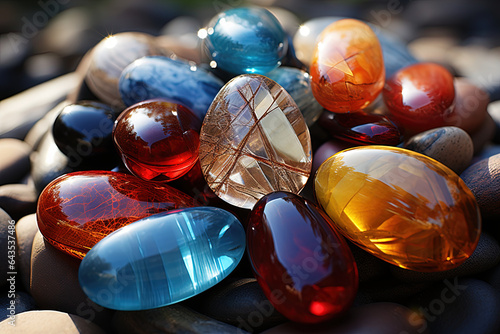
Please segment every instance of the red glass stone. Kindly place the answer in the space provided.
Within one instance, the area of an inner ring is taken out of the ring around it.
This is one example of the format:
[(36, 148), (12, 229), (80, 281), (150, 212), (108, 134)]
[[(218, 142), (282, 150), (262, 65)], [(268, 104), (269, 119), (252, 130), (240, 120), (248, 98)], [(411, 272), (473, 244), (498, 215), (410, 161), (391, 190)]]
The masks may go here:
[(455, 103), (455, 90), (452, 74), (445, 68), (437, 64), (429, 63), (420, 63), (405, 67), (394, 74), (391, 78), (387, 80), (383, 92), (383, 96), (389, 112), (389, 117), (404, 128), (406, 134), (411, 135), (435, 128), (447, 125), (449, 119), (453, 118), (453, 114)]
[(37, 215), (38, 228), (47, 241), (57, 248), (71, 255), (80, 259), (99, 241), (112, 232), (139, 219), (161, 212), (174, 209), (193, 206), (194, 200), (180, 191), (166, 185), (146, 182), (131, 175), (107, 171), (86, 171), (70, 173), (62, 176), (51, 182), (42, 192), (38, 200)]
[(385, 78), (385, 70), (381, 45), (376, 35), (367, 24), (355, 19), (343, 19), (330, 24), (321, 34), (318, 38), (310, 69), (311, 79), (311, 86), (314, 96), (321, 105), (326, 109), (333, 112), (344, 113), (363, 109), (376, 99), (383, 87)]
[(397, 126), (385, 116), (376, 114), (369, 114), (361, 111), (359, 112), (344, 114), (337, 114), (330, 112), (323, 112), (319, 120), (319, 125), (329, 131), (330, 135), (336, 138), (362, 145), (390, 145), (395, 146), (399, 144), (403, 141), (403, 137)]
[(116, 122), (113, 132), (113, 139), (125, 165), (133, 174), (145, 180), (158, 181), (169, 181), (179, 178), (190, 170), (198, 160), (199, 144), (199, 130), (201, 126), (201, 122), (195, 114), (185, 107), (179, 104), (168, 102), (164, 100), (157, 99), (142, 102), (131, 106), (121, 113)]
[(247, 228), (247, 241), (248, 251), (254, 273), (266, 296), (278, 311), (291, 320), (304, 323), (316, 323), (328, 320), (348, 308), (356, 295), (358, 284), (357, 268), (350, 250), (346, 242), (333, 228), (333, 222), (313, 204), (297, 195), (286, 192), (274, 192), (260, 199), (252, 210)]

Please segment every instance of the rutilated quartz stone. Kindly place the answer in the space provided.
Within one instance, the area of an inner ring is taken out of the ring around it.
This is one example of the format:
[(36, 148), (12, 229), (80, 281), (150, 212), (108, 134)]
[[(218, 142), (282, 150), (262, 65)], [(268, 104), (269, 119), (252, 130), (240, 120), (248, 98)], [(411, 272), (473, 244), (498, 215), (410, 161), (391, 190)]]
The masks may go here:
[(454, 268), (462, 263), (473, 253), (479, 238), (481, 227), (481, 220), (477, 203), (472, 193), (458, 176), (446, 166), (424, 155), (400, 148), (380, 146), (365, 146), (345, 150), (336, 154), (322, 164), (316, 173), (315, 182), (315, 191), (317, 200), (341, 232), (360, 247), (385, 261), (404, 268), (424, 272), (442, 271)]
[(263, 196), (274, 191), (280, 190), (298, 193), (305, 185), (310, 174), (312, 162), (311, 143), (309, 131), (300, 110), (287, 92), (275, 82), (263, 76), (246, 74), (234, 78), (223, 87), (214, 100), (204, 120), (200, 135), (200, 159), (202, 171), (209, 186), (220, 198), (233, 205), (244, 208), (251, 208)]
[(352, 19), (343, 19), (329, 25), (321, 34), (317, 43), (310, 69), (312, 91), (318, 102), (326, 109), (333, 112), (343, 113), (355, 111), (366, 107), (373, 102), (384, 86), (385, 74), (383, 58), (381, 46), (377, 37), (368, 25), (360, 21)]

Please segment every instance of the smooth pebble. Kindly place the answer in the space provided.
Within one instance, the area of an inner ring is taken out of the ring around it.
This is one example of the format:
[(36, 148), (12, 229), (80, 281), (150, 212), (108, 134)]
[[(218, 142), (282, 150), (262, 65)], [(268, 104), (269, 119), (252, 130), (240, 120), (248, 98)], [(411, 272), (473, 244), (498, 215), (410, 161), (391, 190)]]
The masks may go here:
[[(12, 246), (12, 239), (15, 245), (16, 241), (15, 239), (14, 222), (11, 218), (5, 211), (0, 208), (0, 287), (4, 286), (8, 286), (7, 278), (9, 278), (8, 272), (15, 271), (10, 268), (9, 261), (9, 255), (8, 251), (10, 246)], [(15, 248), (14, 250), (14, 254), (10, 254), (15, 256)], [(11, 242), (8, 241), (11, 240)]]
[(23, 217), (36, 211), (37, 194), (33, 184), (7, 184), (0, 187), (0, 207), (4, 209), (14, 220), (18, 220)]
[(17, 257), (18, 271), (21, 282), (25, 290), (29, 292), (30, 280), (31, 254), (34, 237), (38, 231), (38, 227), (35, 214), (33, 213), (22, 218), (17, 222), (16, 226), (17, 248)]
[(0, 139), (0, 185), (12, 183), (21, 180), (25, 175), (29, 173), (30, 167), (30, 161), (29, 156), (31, 151), (31, 147), (21, 140), (9, 138)]

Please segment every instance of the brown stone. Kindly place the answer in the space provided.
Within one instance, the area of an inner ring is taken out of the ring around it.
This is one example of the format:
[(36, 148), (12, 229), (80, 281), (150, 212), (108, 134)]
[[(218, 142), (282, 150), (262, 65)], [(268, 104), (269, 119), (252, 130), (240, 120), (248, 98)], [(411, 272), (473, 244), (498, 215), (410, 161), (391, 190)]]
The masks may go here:
[(30, 146), (21, 140), (9, 138), (0, 139), (0, 185), (8, 184), (18, 181), (28, 174), (30, 167), (29, 155), (31, 151)]

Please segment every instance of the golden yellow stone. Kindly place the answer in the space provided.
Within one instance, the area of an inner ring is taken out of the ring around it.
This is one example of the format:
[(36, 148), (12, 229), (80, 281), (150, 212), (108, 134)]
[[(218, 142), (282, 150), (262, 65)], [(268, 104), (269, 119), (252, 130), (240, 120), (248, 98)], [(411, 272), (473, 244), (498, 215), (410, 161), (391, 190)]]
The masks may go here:
[(324, 162), (319, 168), (315, 177), (315, 191), (317, 200), (343, 234), (362, 248), (385, 261), (403, 268), (425, 272), (449, 270), (461, 264), (473, 253), (479, 238), (481, 227), (481, 219), (475, 198), (462, 180), (450, 169), (429, 157), (402, 148), (379, 146), (363, 146), (349, 149), (339, 152)]

